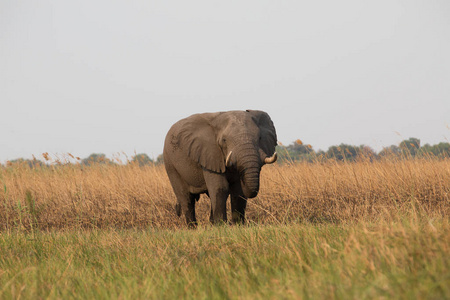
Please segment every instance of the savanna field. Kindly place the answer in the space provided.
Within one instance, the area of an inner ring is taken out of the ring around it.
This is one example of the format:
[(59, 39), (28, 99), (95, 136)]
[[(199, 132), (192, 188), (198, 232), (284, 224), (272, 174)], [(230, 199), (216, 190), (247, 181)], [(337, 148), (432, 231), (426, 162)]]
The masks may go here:
[(387, 158), (374, 161), (368, 159), (355, 162), (325, 162), (273, 164), (262, 167), (260, 192), (257, 198), (249, 199), (247, 207), (247, 226), (209, 226), (210, 201), (203, 195), (197, 204), (198, 230), (190, 230), (175, 213), (175, 198), (163, 166), (129, 164), (59, 165), (31, 168), (25, 164), (16, 164), (0, 168), (0, 299), (94, 299), (338, 299), (450, 299), (450, 160), (425, 157), (413, 159)]

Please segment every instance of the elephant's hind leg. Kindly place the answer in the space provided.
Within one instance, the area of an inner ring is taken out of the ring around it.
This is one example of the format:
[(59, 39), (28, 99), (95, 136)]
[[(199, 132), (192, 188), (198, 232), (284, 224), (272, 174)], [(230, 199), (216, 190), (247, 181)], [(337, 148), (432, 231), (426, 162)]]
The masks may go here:
[(188, 186), (180, 176), (177, 171), (169, 166), (166, 166), (167, 172), (176, 197), (178, 202), (175, 205), (175, 209), (178, 216), (181, 216), (181, 213), (184, 212), (187, 224), (191, 227), (196, 227), (197, 221), (195, 215), (195, 205), (196, 199), (200, 195), (190, 194)]
[(187, 207), (182, 209), (186, 212), (185, 213), (186, 221), (189, 227), (193, 228), (197, 227), (197, 222), (195, 212), (195, 206), (197, 199), (198, 201), (199, 195), (197, 194), (190, 194), (190, 192), (188, 196)]
[(181, 215), (181, 211), (182, 213), (181, 208), (181, 204), (177, 202), (175, 205), (175, 208), (177, 216), (180, 217)]

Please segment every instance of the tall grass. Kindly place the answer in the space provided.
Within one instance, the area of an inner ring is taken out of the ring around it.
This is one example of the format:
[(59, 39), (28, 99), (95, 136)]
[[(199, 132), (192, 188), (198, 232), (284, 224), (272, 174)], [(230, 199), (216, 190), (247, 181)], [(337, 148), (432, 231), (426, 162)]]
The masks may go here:
[[(401, 214), (420, 213), (439, 216), (448, 216), (450, 212), (450, 159), (436, 159), (429, 157), (418, 159), (385, 159), (380, 161), (338, 162), (329, 161), (323, 162), (264, 166), (261, 175), (261, 189), (258, 197), (248, 201), (247, 215), (250, 223), (265, 224), (285, 224), (292, 221), (329, 222), (337, 223), (352, 220), (375, 220), (381, 216), (385, 219)], [(148, 166), (140, 167), (136, 164), (120, 165), (101, 165), (85, 166), (74, 164), (32, 168), (25, 165), (16, 165), (0, 168), (0, 230), (15, 228), (37, 229), (66, 228), (93, 228), (106, 227), (123, 228), (132, 227), (177, 228), (184, 227), (184, 220), (176, 217), (174, 208), (175, 198), (163, 166)], [(209, 223), (210, 200), (204, 195), (198, 203), (197, 215), (201, 224)]]
[(113, 165), (65, 165), (32, 168), (22, 163), (0, 168), (0, 299), (242, 299), (450, 299), (450, 160), (429, 157), (418, 159), (386, 159), (379, 161), (298, 163), (264, 166), (261, 176), (261, 190), (257, 198), (248, 200), (248, 226), (210, 226), (208, 221), (210, 208), (208, 198), (203, 195), (198, 204), (199, 230), (188, 230), (183, 218), (176, 217), (174, 208), (175, 198), (163, 166)]

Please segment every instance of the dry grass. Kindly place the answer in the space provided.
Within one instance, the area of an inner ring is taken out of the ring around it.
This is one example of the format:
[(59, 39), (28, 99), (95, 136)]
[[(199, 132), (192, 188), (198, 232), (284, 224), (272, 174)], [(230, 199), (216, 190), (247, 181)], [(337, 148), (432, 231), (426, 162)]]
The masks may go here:
[(275, 166), (271, 169), (265, 169), (260, 197), (253, 202), (268, 214), (259, 213), (263, 219), (270, 215), (272, 219), (284, 221), (294, 218), (306, 219), (310, 221), (331, 221), (335, 222), (393, 217), (399, 214), (412, 213), (426, 213), (432, 215), (448, 216), (450, 212), (450, 159), (440, 160), (430, 158), (401, 160), (397, 159), (388, 159), (373, 162), (369, 160), (352, 163), (341, 163), (330, 161), (323, 163), (309, 163), (293, 164), (286, 166)]
[(263, 168), (260, 194), (257, 198), (249, 200), (247, 212), (251, 226), (209, 226), (209, 201), (206, 196), (200, 199), (197, 212), (201, 226), (196, 230), (187, 230), (183, 218), (176, 217), (174, 209), (175, 198), (163, 166), (111, 165), (96, 165), (89, 167), (70, 165), (31, 169), (23, 164), (0, 168), (0, 259), (0, 299), (11, 299), (249, 299), (450, 299), (450, 261), (448, 257), (450, 241), (450, 160), (424, 159), (365, 161), (354, 163), (309, 163), (267, 166)]
[[(399, 215), (423, 213), (432, 217), (436, 215), (444, 218), (450, 214), (450, 159), (423, 158), (402, 160), (392, 159), (372, 162), (368, 160), (354, 163), (324, 162), (265, 166), (262, 173), (260, 194), (257, 198), (248, 200), (247, 214), (249, 221), (259, 224), (284, 224), (292, 221), (339, 222), (393, 218)], [(35, 228), (132, 227), (175, 228), (184, 227), (184, 219), (176, 217), (174, 208), (175, 198), (163, 166), (152, 166), (140, 167), (134, 164), (122, 165), (96, 165), (88, 167), (77, 164), (30, 169), (27, 165), (14, 165), (0, 169), (0, 230), (15, 228)], [(197, 206), (197, 213), (200, 224), (208, 224), (210, 200), (203, 195)]]

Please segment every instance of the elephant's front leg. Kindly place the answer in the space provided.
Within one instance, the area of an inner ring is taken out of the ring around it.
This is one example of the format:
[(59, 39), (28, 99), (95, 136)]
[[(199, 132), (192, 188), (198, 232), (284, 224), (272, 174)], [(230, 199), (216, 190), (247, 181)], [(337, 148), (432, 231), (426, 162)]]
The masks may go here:
[(240, 183), (236, 183), (231, 186), (231, 205), (232, 217), (232, 221), (234, 224), (239, 223), (245, 223), (245, 211), (247, 203), (247, 198), (245, 198), (244, 194), (241, 187)]
[(229, 184), (227, 180), (225, 175), (212, 172), (205, 170), (204, 172), (204, 176), (209, 196), (211, 200), (211, 216), (210, 220), (214, 223), (227, 222), (226, 203), (228, 196), (230, 192), (229, 188)]

